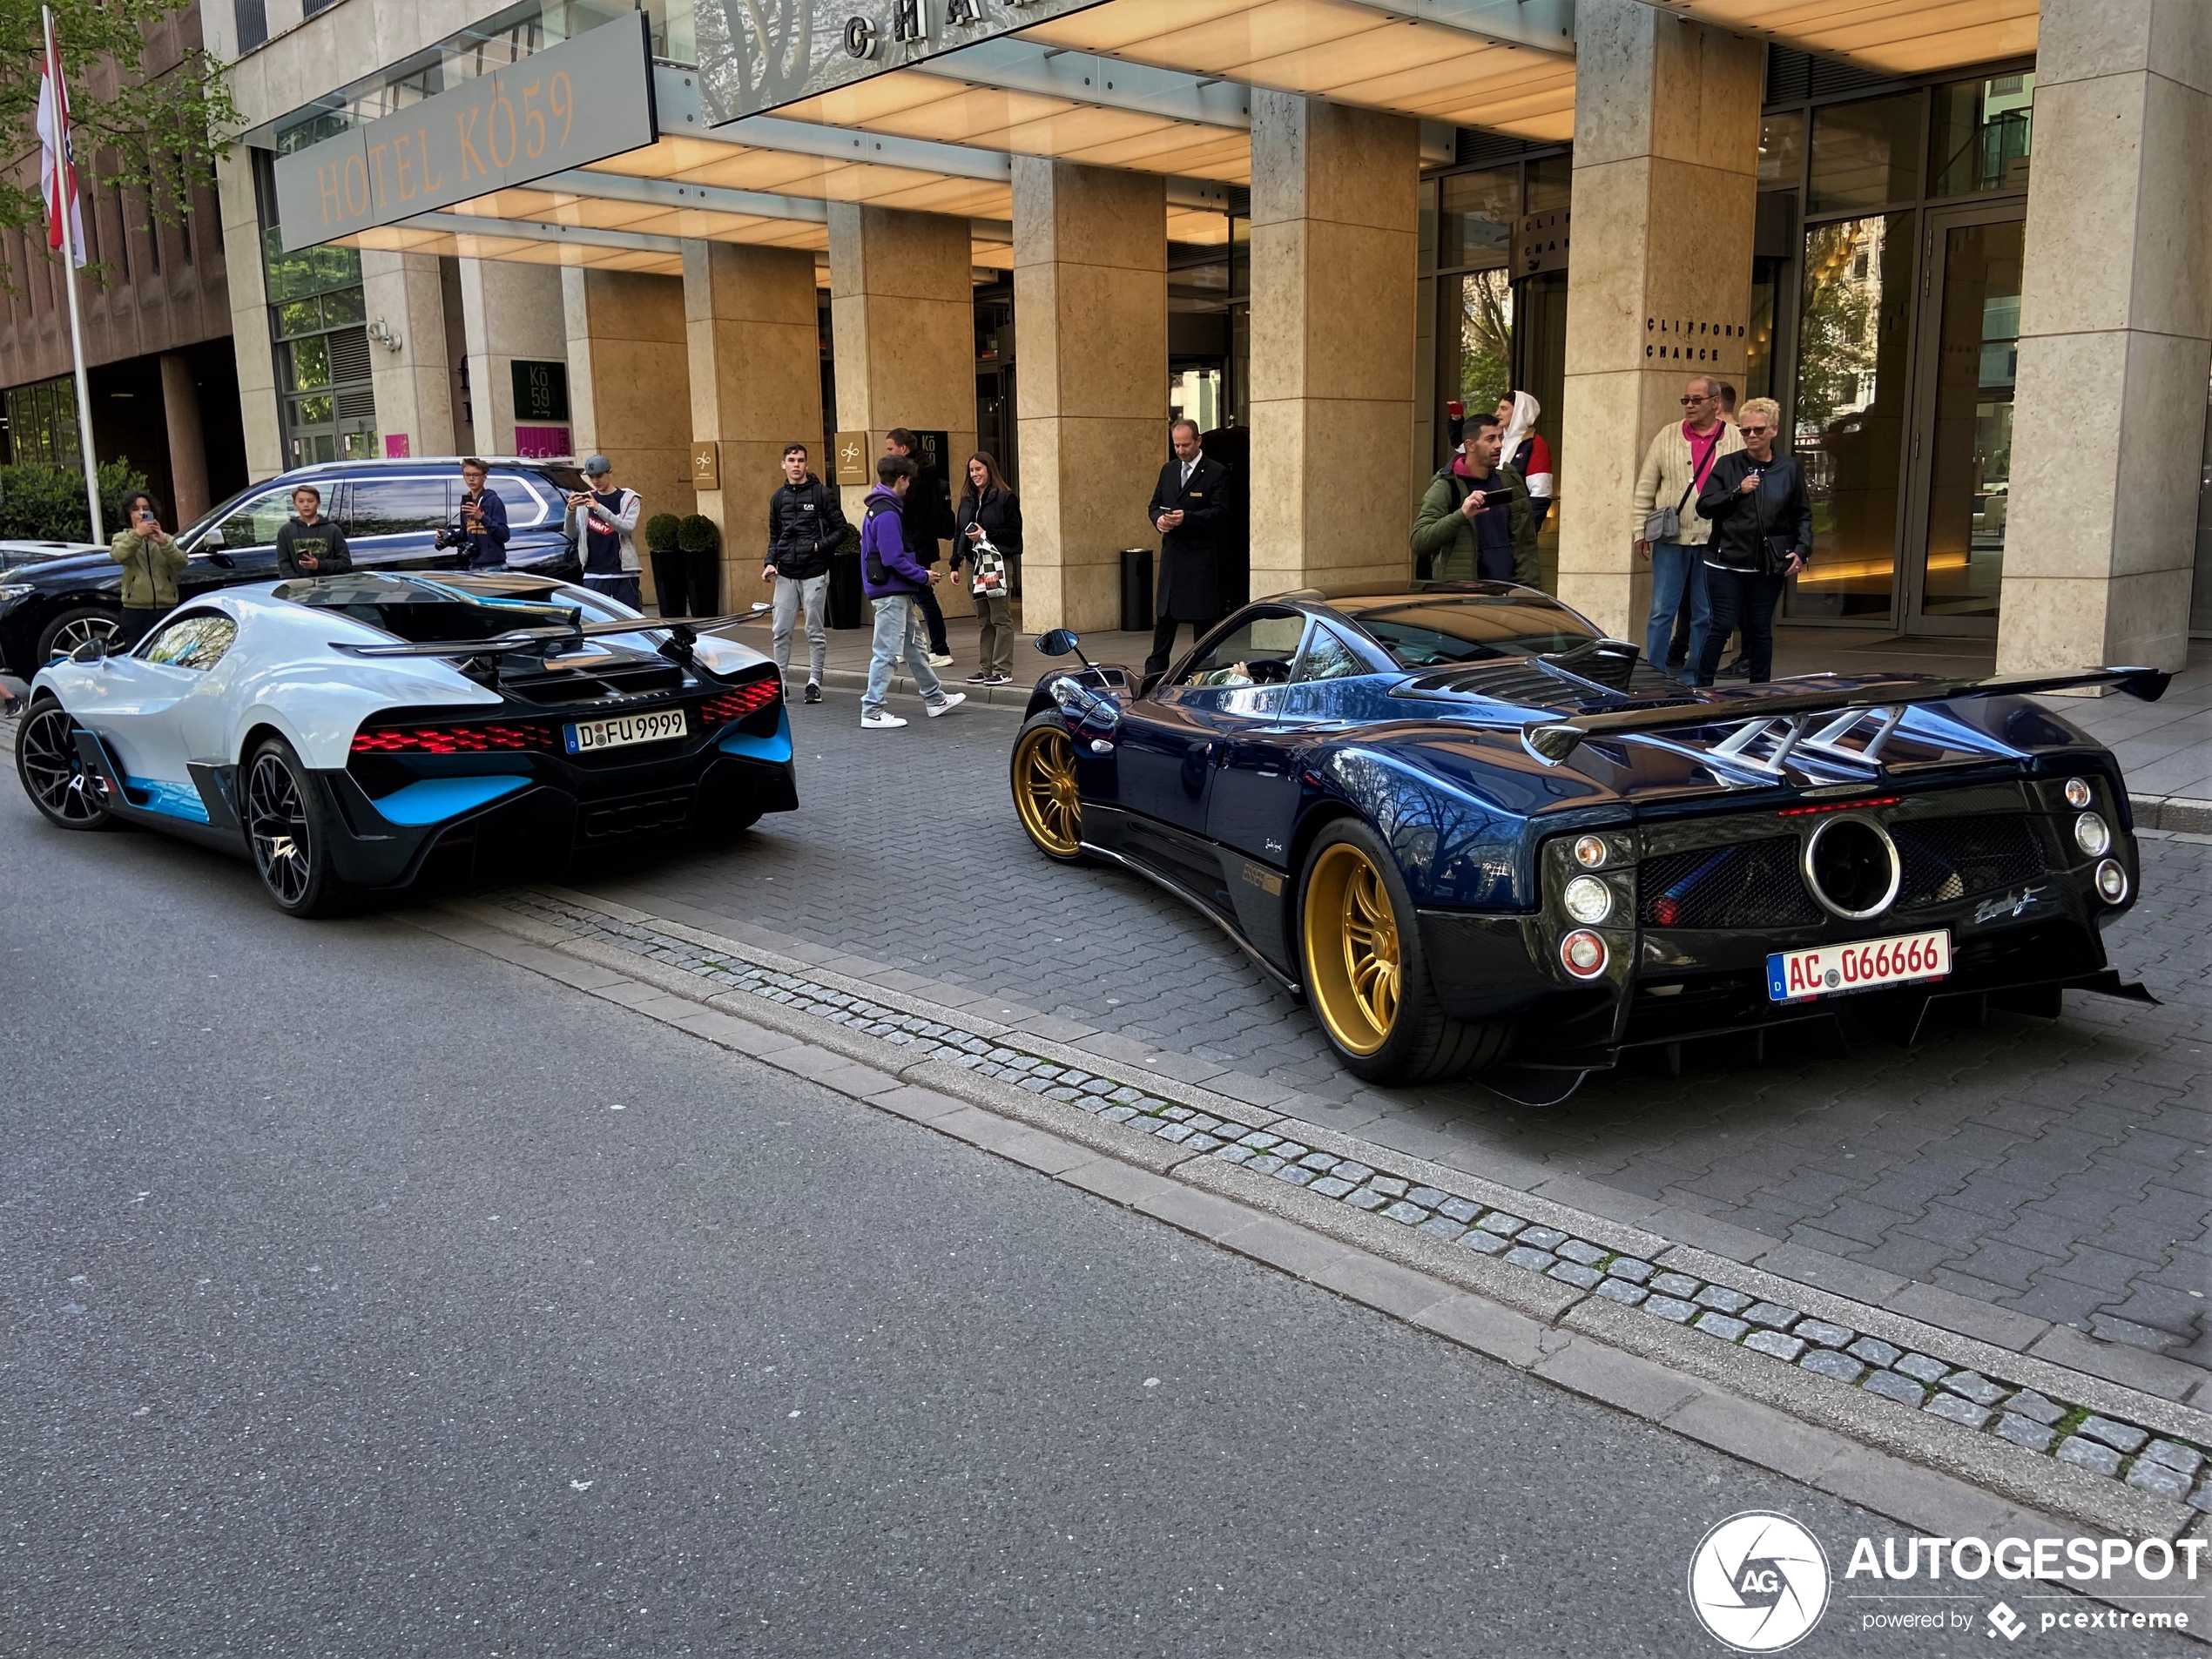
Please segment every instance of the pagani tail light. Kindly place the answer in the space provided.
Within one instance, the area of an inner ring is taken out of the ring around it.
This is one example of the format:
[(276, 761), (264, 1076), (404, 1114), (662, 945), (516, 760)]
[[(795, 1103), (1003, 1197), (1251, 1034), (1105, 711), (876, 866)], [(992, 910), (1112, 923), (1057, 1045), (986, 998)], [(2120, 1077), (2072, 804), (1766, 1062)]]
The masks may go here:
[(1599, 934), (1586, 929), (1578, 929), (1566, 934), (1561, 941), (1560, 954), (1562, 964), (1569, 974), (1579, 979), (1592, 979), (1602, 974), (1607, 966), (1608, 953), (1604, 941)]
[(2106, 858), (2095, 867), (2094, 879), (2098, 893), (2109, 903), (2119, 904), (2127, 898), (2130, 887), (2125, 868), (2116, 860)]
[(781, 696), (780, 680), (773, 677), (754, 681), (717, 694), (700, 705), (698, 712), (702, 725), (710, 725), (742, 719), (777, 703)]
[(406, 753), (446, 755), (508, 752), (556, 752), (560, 745), (556, 732), (550, 725), (534, 722), (395, 726), (363, 730), (355, 735), (350, 749), (354, 755)]

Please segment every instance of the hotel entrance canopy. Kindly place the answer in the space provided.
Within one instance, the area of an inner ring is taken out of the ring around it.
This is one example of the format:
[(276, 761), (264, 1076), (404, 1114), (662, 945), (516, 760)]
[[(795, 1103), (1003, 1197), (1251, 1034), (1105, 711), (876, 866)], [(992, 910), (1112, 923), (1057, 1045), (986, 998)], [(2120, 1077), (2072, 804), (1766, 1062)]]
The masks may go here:
[[(654, 64), (654, 141), (421, 214), (400, 215), (340, 239), (371, 246), (673, 273), (685, 237), (826, 250), (828, 203), (848, 202), (965, 217), (974, 222), (980, 265), (1006, 264), (1013, 155), (1037, 156), (1165, 175), (1171, 239), (1219, 242), (1231, 188), (1251, 183), (1250, 107), (1254, 88), (1322, 98), (1432, 122), (1426, 159), (1447, 159), (1450, 127), (1478, 127), (1540, 143), (1572, 140), (1575, 0), (697, 0), (698, 64)], [(1649, 0), (1659, 10), (1899, 75), (1967, 65), (2033, 50), (2035, 0)]]

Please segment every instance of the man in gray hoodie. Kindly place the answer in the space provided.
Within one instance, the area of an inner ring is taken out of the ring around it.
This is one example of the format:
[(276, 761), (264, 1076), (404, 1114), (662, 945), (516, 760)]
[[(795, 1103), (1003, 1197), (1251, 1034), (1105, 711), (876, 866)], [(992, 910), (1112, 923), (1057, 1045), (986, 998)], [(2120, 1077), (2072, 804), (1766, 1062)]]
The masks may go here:
[(583, 464), (589, 489), (568, 495), (570, 528), (582, 554), (585, 585), (633, 610), (641, 608), (640, 568), (632, 537), (643, 508), (637, 492), (614, 484), (611, 462), (604, 455), (592, 455)]

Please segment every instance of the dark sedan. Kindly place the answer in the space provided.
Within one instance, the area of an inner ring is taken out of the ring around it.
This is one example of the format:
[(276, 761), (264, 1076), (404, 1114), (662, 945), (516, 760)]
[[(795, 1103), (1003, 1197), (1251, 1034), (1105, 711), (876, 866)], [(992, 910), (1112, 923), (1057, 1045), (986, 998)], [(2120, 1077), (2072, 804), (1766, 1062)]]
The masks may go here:
[[(292, 491), (309, 482), (321, 489), (324, 515), (344, 529), (356, 570), (459, 569), (463, 555), (435, 546), (439, 530), (455, 523), (461, 485), (457, 458), (432, 458), (330, 462), (294, 469), (235, 496), (177, 536), (190, 559), (179, 583), (182, 602), (215, 590), (276, 577), (274, 536), (293, 513)], [(28, 682), (42, 666), (91, 639), (112, 640), (120, 617), (120, 570), (101, 549), (38, 560), (0, 573), (0, 667)], [(566, 580), (580, 576), (580, 563), (567, 527), (564, 494), (583, 487), (581, 473), (563, 462), (496, 459), (488, 487), (506, 503), (512, 535), (507, 549), (508, 568), (521, 574)]]

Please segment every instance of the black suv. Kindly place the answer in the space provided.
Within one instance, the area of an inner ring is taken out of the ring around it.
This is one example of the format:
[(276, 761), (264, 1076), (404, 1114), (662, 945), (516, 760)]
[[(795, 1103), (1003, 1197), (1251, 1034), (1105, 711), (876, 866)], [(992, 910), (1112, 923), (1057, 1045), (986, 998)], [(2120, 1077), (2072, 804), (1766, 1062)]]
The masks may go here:
[[(276, 531), (293, 516), (292, 490), (303, 482), (322, 490), (323, 514), (343, 528), (356, 569), (460, 569), (465, 553), (434, 545), (440, 529), (456, 524), (462, 483), (457, 456), (419, 459), (327, 462), (295, 469), (240, 493), (177, 536), (190, 562), (179, 578), (180, 603), (212, 589), (274, 579)], [(45, 663), (95, 637), (111, 637), (119, 621), (121, 568), (98, 551), (44, 559), (0, 574), (0, 666), (27, 682)], [(511, 570), (570, 581), (580, 577), (580, 563), (567, 526), (565, 494), (585, 488), (581, 473), (566, 462), (493, 459), (489, 487), (505, 502), (511, 532), (506, 559)]]

